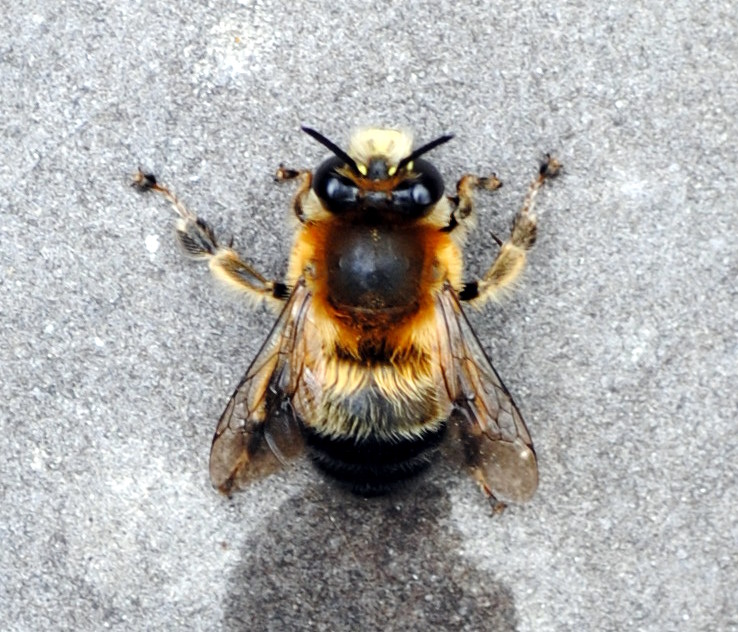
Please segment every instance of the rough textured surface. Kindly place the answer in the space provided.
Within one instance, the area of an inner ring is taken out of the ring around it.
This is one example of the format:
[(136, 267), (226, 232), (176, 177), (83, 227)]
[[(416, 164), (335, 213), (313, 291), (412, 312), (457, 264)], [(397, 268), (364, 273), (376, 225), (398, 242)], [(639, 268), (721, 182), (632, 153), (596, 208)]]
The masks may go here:
[[(577, 2), (361, 3), (240, 2), (102, 3), (15, 3), (0, 15), (0, 131), (0, 312), (5, 344), (1, 345), (0, 606), (5, 629), (351, 630), (355, 629), (644, 630), (729, 630), (738, 628), (738, 495), (736, 483), (738, 200), (734, 157), (738, 127), (738, 14), (731, 2), (623, 3), (597, 9)], [(357, 124), (382, 123), (415, 128), (421, 142), (451, 130), (457, 138), (432, 155), (450, 185), (462, 172), (495, 170), (506, 186), (481, 200), (480, 223), (467, 254), (470, 274), (481, 272), (493, 256), (490, 233), (504, 234), (542, 153), (553, 149), (566, 165), (566, 175), (541, 194), (541, 233), (524, 282), (512, 298), (470, 317), (528, 421), (540, 457), (541, 487), (533, 502), (492, 518), (475, 486), (462, 474), (442, 465), (395, 498), (364, 501), (337, 492), (306, 466), (278, 475), (227, 501), (209, 489), (206, 461), (212, 430), (228, 395), (268, 331), (272, 315), (213, 290), (205, 268), (182, 261), (171, 238), (171, 216), (164, 202), (134, 193), (126, 179), (139, 163), (155, 172), (269, 274), (282, 275), (289, 242), (289, 187), (276, 187), (271, 178), (277, 164), (313, 167), (326, 152), (298, 129), (307, 122), (339, 141)]]

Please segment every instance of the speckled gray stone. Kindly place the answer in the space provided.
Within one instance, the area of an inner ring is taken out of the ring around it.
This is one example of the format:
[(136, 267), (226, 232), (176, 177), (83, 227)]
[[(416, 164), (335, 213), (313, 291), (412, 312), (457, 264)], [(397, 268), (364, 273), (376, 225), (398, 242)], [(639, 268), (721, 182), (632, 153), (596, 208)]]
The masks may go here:
[[(738, 129), (738, 14), (730, 2), (584, 4), (576, 2), (367, 3), (185, 2), (30, 2), (10, 4), (0, 15), (0, 314), (5, 342), (0, 347), (0, 542), (0, 611), (7, 630), (617, 630), (738, 630), (738, 518), (736, 414), (738, 410), (738, 211), (734, 153)], [(478, 490), (464, 474), (442, 464), (396, 497), (367, 501), (344, 495), (304, 464), (258, 484), (229, 501), (211, 491), (206, 462), (215, 421), (274, 318), (216, 289), (204, 267), (182, 260), (172, 240), (172, 215), (163, 200), (139, 195), (127, 183), (138, 164), (153, 171), (268, 275), (283, 275), (290, 241), (289, 187), (272, 183), (275, 166), (314, 167), (326, 152), (298, 129), (307, 122), (341, 143), (357, 125), (379, 123), (414, 128), (420, 143), (450, 131), (457, 137), (432, 155), (450, 187), (463, 172), (496, 172), (506, 186), (479, 199), (479, 223), (468, 249), (469, 276), (484, 270), (494, 255), (491, 234), (504, 235), (543, 153), (556, 151), (566, 172), (540, 195), (540, 237), (516, 294), (469, 317), (525, 416), (539, 455), (541, 486), (533, 501), (493, 518)]]

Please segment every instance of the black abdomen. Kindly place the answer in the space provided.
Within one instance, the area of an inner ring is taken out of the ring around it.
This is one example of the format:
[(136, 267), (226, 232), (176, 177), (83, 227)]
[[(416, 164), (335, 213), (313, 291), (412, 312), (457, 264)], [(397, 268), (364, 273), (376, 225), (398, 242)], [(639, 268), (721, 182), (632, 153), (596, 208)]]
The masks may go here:
[(392, 441), (374, 436), (359, 440), (352, 438), (342, 439), (319, 434), (313, 428), (304, 427), (307, 446), (312, 459), (319, 469), (357, 494), (368, 496), (374, 496), (386, 493), (400, 483), (418, 474), (428, 467), (444, 436), (446, 428), (445, 423), (435, 429), (416, 437), (399, 439)]

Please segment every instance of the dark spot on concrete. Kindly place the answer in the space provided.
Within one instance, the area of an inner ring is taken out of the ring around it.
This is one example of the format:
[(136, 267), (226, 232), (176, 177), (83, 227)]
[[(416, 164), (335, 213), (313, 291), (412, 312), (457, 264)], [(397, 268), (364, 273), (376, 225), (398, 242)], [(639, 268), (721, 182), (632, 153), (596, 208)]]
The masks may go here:
[(512, 631), (516, 629), (516, 614), (512, 592), (491, 576), (478, 570), (468, 556), (461, 555), (461, 534), (451, 525), (448, 492), (426, 480), (384, 498), (360, 499), (325, 483), (285, 502), (258, 533), (253, 534), (244, 545), (242, 561), (229, 579), (230, 592), (225, 605), (224, 630), (292, 630), (303, 629), (332, 631), (379, 630), (477, 630)]

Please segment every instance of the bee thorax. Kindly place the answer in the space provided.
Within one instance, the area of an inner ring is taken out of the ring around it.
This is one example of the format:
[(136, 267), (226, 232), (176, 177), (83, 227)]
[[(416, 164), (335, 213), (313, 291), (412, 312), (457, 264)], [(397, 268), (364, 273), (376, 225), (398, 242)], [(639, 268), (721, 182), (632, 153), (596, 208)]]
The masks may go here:
[(327, 260), (329, 298), (335, 306), (368, 310), (409, 309), (416, 303), (418, 287), (423, 269), (424, 254), (422, 247), (408, 232), (393, 230), (387, 227), (359, 225), (355, 226), (344, 226), (331, 245)]

